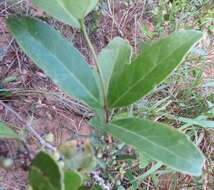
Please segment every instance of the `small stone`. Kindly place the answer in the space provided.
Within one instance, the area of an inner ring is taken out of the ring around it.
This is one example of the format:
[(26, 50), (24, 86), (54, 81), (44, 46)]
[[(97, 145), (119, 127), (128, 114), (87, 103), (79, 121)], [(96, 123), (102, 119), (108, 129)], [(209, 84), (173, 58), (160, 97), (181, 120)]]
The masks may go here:
[(54, 137), (53, 133), (50, 133), (45, 136), (45, 140), (50, 143), (53, 143), (54, 141)]
[(14, 163), (12, 159), (8, 158), (7, 158), (3, 160), (2, 163), (3, 167), (6, 169), (11, 168), (12, 167)]
[(57, 151), (56, 150), (53, 154), (53, 158), (57, 161), (60, 160), (60, 153)]

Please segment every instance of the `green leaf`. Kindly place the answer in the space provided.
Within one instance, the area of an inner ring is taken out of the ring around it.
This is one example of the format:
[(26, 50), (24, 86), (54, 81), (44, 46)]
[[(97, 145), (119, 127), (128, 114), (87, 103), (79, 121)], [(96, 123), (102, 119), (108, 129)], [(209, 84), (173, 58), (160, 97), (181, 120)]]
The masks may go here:
[(78, 190), (103, 190), (102, 187), (96, 184), (97, 185), (94, 185), (90, 188), (89, 188), (85, 186), (81, 186)]
[(135, 179), (130, 182), (133, 183), (137, 183), (135, 182), (140, 181), (138, 183), (143, 181), (146, 177), (150, 176), (155, 173), (158, 169), (162, 167), (162, 163), (158, 163), (160, 162), (157, 163), (154, 165), (148, 170), (141, 175), (139, 176)]
[[(32, 167), (30, 171), (29, 176), (30, 182), (33, 188), (31, 189), (36, 190), (59, 190), (57, 189), (53, 186), (52, 185), (49, 181), (47, 177), (45, 176), (44, 175), (41, 171), (36, 168)], [(61, 188), (60, 190), (62, 190)]]
[(52, 157), (48, 154), (42, 151), (43, 152), (39, 152), (32, 162), (28, 177), (31, 187), (32, 185), (33, 190), (62, 190), (64, 189), (63, 176), (62, 172), (59, 167), (58, 165)]
[(81, 186), (78, 190), (89, 190), (91, 189), (85, 186)]
[(16, 81), (16, 76), (10, 76), (8, 77), (7, 77), (1, 81), (1, 84), (5, 84), (3, 85)]
[(181, 63), (186, 56), (192, 46), (201, 38), (202, 34), (201, 32), (190, 30), (182, 31), (176, 32), (169, 36), (158, 41), (152, 42), (146, 45), (143, 51), (132, 63), (133, 64), (128, 65), (124, 71), (115, 81), (113, 78), (110, 82), (108, 93), (108, 97), (109, 107), (113, 108), (114, 107), (127, 106), (135, 102), (155, 88), (159, 84)]
[(1, 122), (0, 123), (0, 138), (11, 138), (18, 139), (19, 138), (17, 134), (11, 129), (7, 126), (6, 125), (5, 123)]
[(62, 38), (60, 34), (45, 23), (39, 20), (29, 17), (10, 17), (7, 21), (8, 26), (11, 32), (21, 47), (28, 56), (31, 57), (35, 64), (45, 71), (48, 76), (58, 85), (66, 92), (70, 95), (75, 97), (84, 102), (93, 108), (100, 107), (101, 103), (100, 96), (100, 92), (95, 79), (95, 74), (86, 62), (78, 50), (72, 46), (69, 42)]
[(118, 76), (121, 74), (125, 67), (126, 66), (130, 63), (131, 59), (131, 55), (132, 51), (131, 47), (128, 41), (123, 39), (119, 37), (115, 37), (107, 46), (107, 47), (102, 50), (98, 57), (98, 62), (100, 66), (101, 70), (101, 72), (104, 83), (105, 92), (107, 93), (110, 80), (111, 79), (116, 81)]
[(61, 1), (67, 11), (69, 11), (73, 16), (79, 20), (83, 19), (84, 17), (88, 15), (88, 13), (92, 11), (95, 7), (98, 1), (99, 0), (59, 0), (57, 1)]
[(10, 90), (6, 89), (0, 87), (0, 98), (2, 96), (3, 97), (7, 97), (5, 98), (12, 97), (13, 94)]
[(66, 171), (65, 170), (64, 177), (65, 190), (75, 190), (79, 189), (80, 185), (81, 187), (82, 181), (81, 177), (77, 172), (70, 170)]
[[(159, 123), (155, 123), (147, 120), (136, 118), (128, 118), (115, 121), (106, 126), (101, 129), (112, 134), (116, 138), (136, 148), (140, 152), (148, 154), (151, 158), (160, 161), (165, 164), (178, 171), (197, 176), (201, 175), (202, 169), (204, 162), (204, 158), (202, 154), (199, 150), (193, 143), (188, 140), (184, 134), (180, 132), (175, 129)], [(92, 126), (98, 128), (100, 124), (94, 122), (95, 120), (91, 122)]]
[(199, 126), (205, 128), (214, 128), (214, 121), (208, 119), (208, 117), (206, 116), (200, 115), (202, 116), (199, 116), (195, 118), (191, 119), (192, 118), (176, 117), (176, 119), (182, 122), (187, 123), (185, 124), (189, 126), (194, 125)]
[(62, 4), (63, 3), (59, 1), (61, 0), (32, 0), (33, 4), (37, 6), (47, 13), (48, 14), (53, 17), (64, 23), (76, 28), (80, 28), (80, 24), (78, 20), (67, 11)]
[(96, 184), (97, 185), (95, 185), (90, 189), (93, 190), (102, 190), (104, 189), (100, 186)]
[(150, 156), (148, 156), (144, 153), (139, 153), (139, 167), (143, 169), (143, 168), (147, 167), (150, 162), (151, 164), (151, 159), (148, 157)]

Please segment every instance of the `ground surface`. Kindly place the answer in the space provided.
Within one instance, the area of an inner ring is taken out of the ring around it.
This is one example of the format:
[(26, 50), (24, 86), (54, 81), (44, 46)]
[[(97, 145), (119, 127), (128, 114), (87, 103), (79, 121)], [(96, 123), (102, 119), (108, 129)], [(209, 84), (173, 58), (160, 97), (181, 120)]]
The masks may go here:
[[(0, 96), (0, 100), (5, 104), (0, 104), (0, 120), (6, 121), (14, 127), (16, 131), (25, 136), (28, 147), (33, 155), (42, 146), (33, 134), (26, 131), (26, 123), (30, 124), (43, 139), (50, 133), (54, 135), (54, 140), (52, 144), (57, 147), (63, 142), (74, 137), (77, 134), (91, 134), (91, 130), (85, 121), (93, 115), (87, 108), (63, 94), (42, 71), (37, 68), (22, 52), (9, 34), (5, 24), (5, 18), (12, 13), (37, 16), (47, 21), (52, 25), (63, 33), (65, 37), (74, 42), (76, 47), (84, 54), (89, 63), (91, 63), (91, 58), (90, 53), (81, 34), (77, 31), (54, 20), (48, 17), (42, 12), (31, 5), (30, 1), (24, 0), (15, 0), (6, 2), (7, 1), (0, 1), (0, 81), (12, 76), (16, 79), (2, 87), (10, 90), (12, 94), (8, 96)], [(149, 39), (141, 31), (141, 26), (142, 22), (148, 28), (149, 32), (153, 32), (156, 28), (151, 20), (151, 9), (156, 6), (157, 2), (152, 0), (149, 4), (147, 1), (134, 1), (137, 3), (128, 3), (125, 1), (113, 0), (111, 1), (103, 1), (96, 12), (87, 17), (87, 21), (91, 38), (98, 52), (114, 37), (118, 35), (128, 39), (133, 47), (134, 53), (138, 53), (140, 43), (138, 42)], [(154, 179), (150, 177), (145, 179), (142, 184), (142, 189), (187, 189), (188, 185), (191, 189), (211, 189), (214, 187), (213, 172), (214, 168), (213, 163), (214, 158), (213, 131), (209, 130), (206, 131), (202, 130), (204, 135), (200, 143), (200, 147), (208, 157), (203, 178), (193, 180), (191, 177), (178, 174), (176, 176), (164, 174), (158, 175), (159, 184), (155, 184)], [(26, 173), (29, 163), (28, 154), (22, 145), (18, 145), (15, 141), (7, 140), (0, 140), (0, 157), (4, 157), (11, 158), (15, 163), (12, 168), (6, 169), (0, 168), (0, 189), (11, 190), (22, 190), (26, 189)], [(208, 35), (205, 27), (204, 32), (205, 37), (199, 46), (206, 50), (207, 55), (204, 59), (202, 67), (203, 73), (203, 84), (214, 79), (214, 59), (213, 38)], [(105, 176), (108, 184), (112, 182), (106, 176), (107, 174), (121, 180), (120, 174), (116, 168), (124, 163), (119, 161), (116, 166), (112, 164), (112, 168), (108, 168), (102, 173), (107, 173)], [(181, 91), (189, 87), (192, 83), (187, 83), (187, 80), (182, 78), (178, 84), (169, 88), (175, 92)], [(170, 107), (171, 113), (179, 114), (183, 114), (187, 109), (178, 108), (173, 103)], [(206, 96), (213, 93), (213, 88), (199, 89), (200, 93)], [(109, 160), (107, 155), (112, 153), (108, 150), (103, 150), (103, 160)], [(150, 164), (145, 170), (136, 169), (136, 176), (152, 167)], [(129, 184), (127, 179), (122, 179), (121, 182), (127, 188)], [(154, 95), (150, 100), (161, 98), (160, 92), (158, 95)], [(167, 23), (165, 26), (165, 33), (169, 33)], [(114, 145), (109, 145), (108, 149), (114, 149)], [(187, 64), (193, 67), (192, 60)], [(163, 117), (155, 117), (156, 121)], [(197, 101), (193, 107), (198, 107)], [(175, 178), (175, 186), (172, 186), (173, 182)], [(132, 167), (134, 173), (136, 167)], [(199, 184), (197, 187), (197, 180)], [(109, 9), (108, 5), (111, 5)], [(172, 125), (177, 126), (173, 123)]]

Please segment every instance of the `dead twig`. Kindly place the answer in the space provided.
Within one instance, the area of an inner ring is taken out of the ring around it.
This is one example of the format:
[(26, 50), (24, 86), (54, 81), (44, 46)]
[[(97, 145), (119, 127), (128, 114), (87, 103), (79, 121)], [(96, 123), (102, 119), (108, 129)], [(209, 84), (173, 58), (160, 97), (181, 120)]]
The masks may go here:
[(4, 106), (7, 110), (14, 114), (26, 127), (26, 129), (34, 135), (38, 140), (40, 144), (44, 147), (45, 147), (54, 152), (56, 151), (56, 148), (50, 144), (45, 141), (37, 132), (31, 125), (31, 124), (25, 121), (17, 112), (7, 105), (2, 101), (0, 99), (0, 104)]
[(105, 190), (110, 190), (111, 189), (110, 185), (106, 185), (104, 179), (100, 177), (98, 173), (96, 172), (91, 172), (91, 176), (95, 181), (97, 183)]

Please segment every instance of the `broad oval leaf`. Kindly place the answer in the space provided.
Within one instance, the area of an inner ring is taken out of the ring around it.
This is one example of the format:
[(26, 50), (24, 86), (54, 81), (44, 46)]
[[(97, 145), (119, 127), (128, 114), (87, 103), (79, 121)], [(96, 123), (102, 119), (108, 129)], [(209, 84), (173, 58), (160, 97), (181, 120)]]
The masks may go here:
[(189, 51), (192, 46), (201, 38), (202, 34), (201, 32), (190, 30), (182, 31), (176, 32), (169, 36), (158, 41), (152, 42), (146, 45), (143, 51), (131, 64), (127, 66), (123, 73), (115, 80), (114, 78), (111, 79), (108, 92), (108, 97), (109, 107), (113, 108), (114, 107), (127, 106), (133, 103), (139, 99), (144, 96), (152, 90), (168, 76), (182, 61), (185, 57)]
[(64, 177), (62, 172), (55, 160), (47, 153), (42, 151), (40, 152), (39, 152), (32, 162), (30, 170), (28, 176), (29, 182), (33, 189), (34, 190), (63, 190), (64, 188), (64, 183), (63, 179)]
[(84, 17), (88, 15), (88, 13), (92, 11), (95, 7), (98, 1), (99, 0), (58, 0), (60, 3), (61, 1), (64, 6), (66, 10), (67, 9), (70, 13), (71, 14), (76, 18), (79, 20), (83, 19)]
[(61, 36), (60, 34), (45, 23), (39, 20), (29, 17), (10, 17), (7, 21), (8, 26), (11, 32), (21, 47), (28, 56), (31, 57), (35, 64), (45, 71), (48, 76), (58, 85), (66, 92), (70, 95), (75, 97), (80, 100), (84, 102), (93, 108), (101, 107), (102, 103), (100, 96), (100, 92), (95, 78), (95, 73), (89, 66), (85, 61), (80, 52)]
[[(192, 175), (197, 176), (201, 175), (204, 162), (204, 157), (197, 147), (191, 142), (187, 138), (184, 134), (178, 131), (163, 124), (157, 123), (152, 122), (144, 119), (134, 118), (127, 118), (114, 121), (101, 129), (112, 134), (116, 138), (136, 148), (140, 152), (147, 154), (153, 159), (160, 161), (165, 164), (178, 171), (186, 173)], [(99, 123), (96, 123), (94, 119), (91, 123), (93, 126), (100, 129)]]
[(80, 28), (80, 24), (78, 20), (67, 11), (59, 0), (32, 0), (33, 4), (37, 6), (43, 10), (44, 11), (51, 16), (64, 23), (76, 28)]
[(1, 122), (0, 123), (0, 138), (11, 138), (18, 139), (19, 138), (17, 134), (11, 129), (7, 126), (6, 125), (5, 123)]
[(100, 53), (98, 57), (98, 62), (100, 66), (101, 70), (102, 77), (104, 82), (104, 86), (106, 94), (107, 95), (108, 88), (110, 80), (111, 79), (116, 81), (118, 76), (120, 76), (120, 75), (126, 66), (130, 63), (131, 59), (132, 50), (130, 45), (128, 41), (123, 39), (119, 37), (115, 37), (107, 46), (107, 47), (103, 49)]
[(67, 170), (66, 172), (65, 170), (64, 177), (65, 190), (75, 190), (79, 189), (80, 185), (81, 187), (82, 181), (81, 176), (76, 172), (72, 170)]

